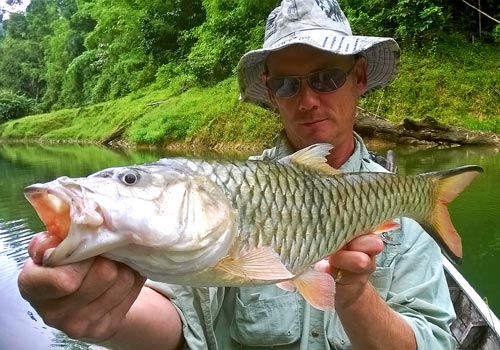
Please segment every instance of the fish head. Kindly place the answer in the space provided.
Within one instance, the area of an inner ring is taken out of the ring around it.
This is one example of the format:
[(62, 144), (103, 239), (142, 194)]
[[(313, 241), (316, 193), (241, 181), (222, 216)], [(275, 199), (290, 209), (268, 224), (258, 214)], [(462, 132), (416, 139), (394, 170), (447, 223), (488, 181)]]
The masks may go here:
[(36, 211), (50, 234), (58, 236), (62, 241), (57, 247), (49, 249), (44, 253), (43, 265), (54, 266), (80, 261), (100, 254), (126, 263), (147, 276), (154, 268), (168, 274), (170, 270), (178, 272), (200, 269), (215, 263), (226, 255), (233, 241), (237, 223), (236, 212), (220, 187), (205, 176), (198, 174), (187, 167), (173, 166), (163, 163), (149, 165), (111, 168), (100, 171), (87, 177), (77, 178), (61, 177), (47, 183), (31, 185), (25, 188), (24, 194)]

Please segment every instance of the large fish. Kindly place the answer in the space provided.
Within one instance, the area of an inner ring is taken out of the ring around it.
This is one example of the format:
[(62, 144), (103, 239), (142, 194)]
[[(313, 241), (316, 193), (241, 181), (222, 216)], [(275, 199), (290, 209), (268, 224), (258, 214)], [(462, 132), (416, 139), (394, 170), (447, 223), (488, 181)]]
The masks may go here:
[(164, 159), (149, 164), (106, 169), (84, 178), (61, 177), (51, 182), (27, 186), (24, 193), (46, 226), (48, 233), (63, 240), (58, 246), (45, 251), (43, 263), (48, 266), (66, 264), (101, 255), (127, 264), (148, 278), (169, 283), (197, 286), (251, 286), (274, 283), (285, 289), (296, 288), (312, 306), (324, 310), (333, 308), (334, 280), (330, 274), (314, 270), (311, 265), (335, 252), (348, 242), (363, 233), (383, 231), (396, 226), (394, 218), (405, 216), (415, 219), (457, 259), (462, 257), (461, 241), (451, 222), (446, 206), (483, 170), (477, 166), (467, 166), (451, 170), (404, 177), (388, 173), (341, 173), (328, 166), (325, 158), (332, 146), (326, 144), (316, 144), (277, 161), (256, 161), (226, 162), (195, 160), (182, 158)]

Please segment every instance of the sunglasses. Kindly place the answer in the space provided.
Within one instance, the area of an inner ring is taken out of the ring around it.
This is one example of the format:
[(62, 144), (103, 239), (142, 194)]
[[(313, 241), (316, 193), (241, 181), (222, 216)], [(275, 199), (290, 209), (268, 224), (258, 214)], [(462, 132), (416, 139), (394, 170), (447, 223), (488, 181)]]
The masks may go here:
[(354, 65), (346, 72), (339, 68), (333, 68), (310, 73), (303, 75), (272, 77), (265, 75), (265, 84), (274, 96), (281, 98), (290, 98), (295, 96), (301, 89), (302, 80), (306, 80), (311, 89), (318, 93), (330, 93), (342, 87), (346, 81), (347, 77), (353, 68)]

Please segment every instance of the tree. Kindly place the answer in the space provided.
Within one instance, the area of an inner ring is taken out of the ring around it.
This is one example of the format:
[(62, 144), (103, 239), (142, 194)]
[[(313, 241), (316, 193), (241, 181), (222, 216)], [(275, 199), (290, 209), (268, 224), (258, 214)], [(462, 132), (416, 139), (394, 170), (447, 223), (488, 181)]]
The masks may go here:
[(188, 54), (194, 42), (193, 37), (189, 37), (187, 34), (189, 30), (203, 23), (205, 19), (205, 13), (201, 0), (186, 1), (178, 0), (159, 0), (147, 2), (144, 6), (145, 11), (141, 19), (140, 31), (141, 35), (141, 42), (144, 52), (152, 57), (153, 65), (158, 66), (180, 58)]
[[(28, 34), (22, 31), (16, 26), (14, 37), (10, 36), (10, 30), (0, 44), (0, 88), (16, 92), (30, 97), (37, 100), (43, 87), (43, 83), (40, 79), (40, 63), (43, 58), (39, 43), (25, 38)], [(24, 18), (24, 16), (16, 14), (9, 19), (7, 28), (13, 29), (13, 23), (19, 24), (23, 22), (16, 19), (18, 17)]]
[[(57, 10), (60, 15), (58, 19), (52, 22), (51, 27), (52, 34), (44, 42), (44, 49), (45, 69), (44, 78), (47, 85), (42, 99), (42, 103), (45, 110), (55, 107), (58, 108), (65, 106), (65, 103), (62, 92), (64, 82), (69, 66), (74, 59), (82, 54), (85, 50), (84, 43), (84, 39), (87, 34), (92, 31), (96, 24), (93, 19), (78, 12), (78, 8), (75, 0), (59, 0)], [(73, 99), (71, 104), (77, 104), (80, 99)]]
[(19, 13), (10, 14), (9, 19), (4, 22), (6, 37), (1, 43), (0, 50), (2, 54), (0, 62), (0, 87), (22, 94), (38, 101), (45, 88), (44, 73), (44, 68), (43, 41), (51, 34), (50, 25), (51, 21), (57, 15), (54, 10), (55, 0), (50, 1), (46, 0), (32, 0), (27, 9), (26, 15)]
[(66, 103), (75, 104), (93, 103), (122, 96), (146, 85), (154, 79), (154, 71), (150, 64), (149, 59), (142, 49), (139, 32), (140, 20), (144, 12), (141, 2), (118, 0), (111, 2), (103, 0), (93, 1), (77, 0), (78, 10), (76, 15), (82, 18), (90, 19), (96, 23), (93, 29), (85, 35), (84, 44), (85, 50), (79, 56), (74, 58), (68, 67), (67, 75), (63, 85), (63, 95)]
[(233, 74), (240, 57), (249, 49), (261, 46), (263, 39), (265, 22), (269, 13), (276, 5), (277, 0), (204, 0), (203, 4), (206, 11), (206, 22), (190, 31), (196, 42), (188, 56), (187, 65), (191, 73), (198, 78), (201, 83), (208, 84), (214, 83), (222, 80)]
[(421, 45), (432, 44), (433, 40), (442, 35), (447, 17), (443, 11), (440, 0), (356, 0), (350, 1), (344, 0), (340, 0), (342, 6), (351, 23), (353, 32), (357, 34), (387, 36), (395, 38), (402, 43), (416, 44)]

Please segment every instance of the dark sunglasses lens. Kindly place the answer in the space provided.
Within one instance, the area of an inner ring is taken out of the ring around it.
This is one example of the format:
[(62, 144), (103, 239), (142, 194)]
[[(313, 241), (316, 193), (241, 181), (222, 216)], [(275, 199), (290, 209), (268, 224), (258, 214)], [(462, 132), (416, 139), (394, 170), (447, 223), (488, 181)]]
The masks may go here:
[(339, 88), (344, 84), (346, 80), (346, 76), (345, 72), (340, 69), (332, 69), (319, 72), (312, 74), (308, 77), (308, 82), (311, 87), (315, 90), (321, 92), (331, 92)]
[(283, 98), (290, 97), (294, 95), (299, 91), (300, 87), (300, 79), (296, 77), (274, 77), (276, 78), (271, 78), (267, 80), (266, 84), (267, 86), (275, 96)]

